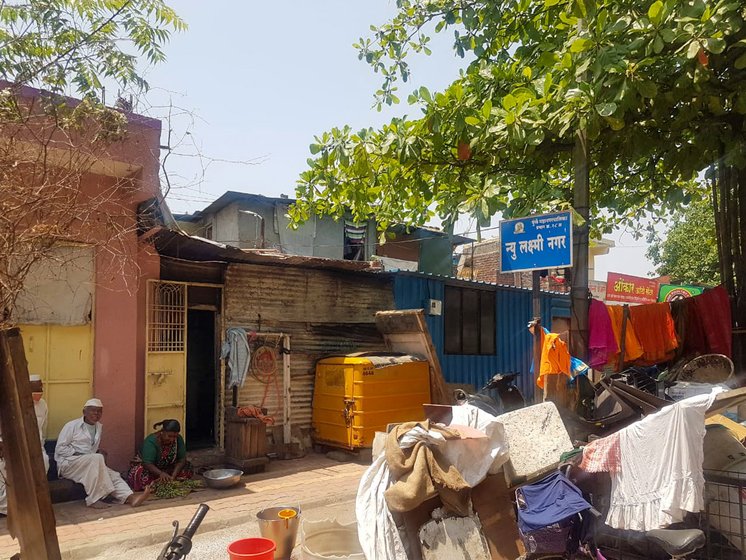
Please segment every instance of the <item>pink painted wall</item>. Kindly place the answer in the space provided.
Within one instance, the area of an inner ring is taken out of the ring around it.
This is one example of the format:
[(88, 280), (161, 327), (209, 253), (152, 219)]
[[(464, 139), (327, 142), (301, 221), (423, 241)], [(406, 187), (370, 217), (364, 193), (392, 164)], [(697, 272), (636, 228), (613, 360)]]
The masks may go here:
[[(102, 400), (104, 407), (104, 415), (102, 421), (104, 428), (101, 446), (109, 452), (110, 466), (118, 471), (125, 467), (135, 448), (136, 397), (137, 393), (137, 301), (136, 278), (126, 278), (115, 273), (116, 268), (111, 266), (111, 257), (103, 251), (98, 251), (96, 262), (97, 266), (94, 321), (94, 395)], [(129, 244), (135, 255), (137, 239), (133, 238)]]
[[(31, 120), (17, 136), (32, 144), (38, 136), (33, 129), (52, 130), (52, 147), (68, 151), (71, 145), (84, 153), (94, 153), (100, 164), (82, 179), (80, 186), (81, 200), (95, 196), (109, 196), (110, 189), (124, 174), (135, 188), (117, 188), (98, 215), (81, 215), (80, 229), (67, 233), (69, 239), (94, 244), (96, 251), (95, 301), (93, 315), (94, 339), (93, 392), (104, 404), (102, 448), (109, 452), (109, 465), (116, 470), (125, 470), (142, 439), (144, 419), (145, 310), (147, 280), (159, 277), (159, 257), (152, 248), (140, 242), (137, 233), (137, 207), (142, 202), (160, 195), (159, 168), (161, 124), (158, 120), (127, 113), (128, 124), (126, 137), (122, 141), (106, 146), (90, 142), (89, 131), (67, 135), (51, 129), (49, 119), (41, 115)], [(40, 91), (32, 88), (21, 88), (18, 92), (35, 114)], [(78, 100), (68, 99), (70, 105), (74, 107)], [(81, 394), (81, 407), (87, 397)]]
[(110, 466), (116, 470), (125, 470), (142, 441), (144, 418), (144, 394), (146, 298), (147, 279), (159, 279), (160, 258), (151, 246), (139, 242), (135, 229), (137, 204), (155, 196), (159, 191), (158, 175), (160, 127), (141, 126), (131, 122), (127, 140), (121, 144), (118, 156), (142, 168), (136, 179), (138, 187), (133, 197), (113, 212), (125, 207), (129, 211), (121, 219), (126, 225), (127, 233), (120, 243), (131, 263), (125, 263), (125, 267), (103, 247), (97, 253), (97, 282), (94, 321), (94, 392), (104, 403), (104, 430), (102, 445), (109, 453)]

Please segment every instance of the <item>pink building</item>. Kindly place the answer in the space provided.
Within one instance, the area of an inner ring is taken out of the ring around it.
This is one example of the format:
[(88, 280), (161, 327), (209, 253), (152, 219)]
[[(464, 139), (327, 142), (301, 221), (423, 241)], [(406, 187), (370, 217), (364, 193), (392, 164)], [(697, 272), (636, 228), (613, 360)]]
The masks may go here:
[[(40, 152), (46, 150), (45, 167), (63, 178), (57, 185), (44, 183), (40, 187), (54, 191), (61, 184), (76, 188), (81, 214), (68, 221), (69, 208), (56, 206), (51, 194), (47, 216), (43, 205), (39, 224), (65, 223), (55, 237), (60, 240), (47, 258), (34, 264), (16, 308), (16, 321), (21, 327), (30, 371), (42, 375), (50, 411), (47, 440), (55, 440), (64, 422), (81, 415), (82, 404), (91, 396), (99, 397), (105, 404), (103, 448), (108, 451), (112, 467), (124, 470), (144, 432), (145, 305), (147, 280), (159, 277), (159, 258), (155, 250), (138, 240), (138, 216), (160, 199), (158, 171), (161, 121), (127, 113), (125, 137), (104, 145), (92, 136), (101, 131), (92, 123), (79, 130), (56, 130), (42, 107), (43, 91), (24, 87), (16, 92), (29, 115), (22, 127), (0, 131), (3, 136), (18, 139), (20, 160), (30, 173), (40, 170)], [(80, 102), (63, 98), (67, 108), (74, 108)], [(43, 147), (35, 138), (50, 138)], [(39, 186), (31, 180), (26, 188)], [(50, 132), (47, 136), (35, 132)]]

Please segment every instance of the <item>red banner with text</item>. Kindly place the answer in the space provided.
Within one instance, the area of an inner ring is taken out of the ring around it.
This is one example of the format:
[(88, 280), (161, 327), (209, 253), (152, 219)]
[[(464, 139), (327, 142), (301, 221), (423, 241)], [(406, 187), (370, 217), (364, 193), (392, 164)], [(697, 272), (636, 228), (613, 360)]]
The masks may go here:
[(606, 300), (610, 302), (638, 303), (641, 304), (657, 302), (659, 286), (657, 281), (651, 279), (609, 272), (607, 277), (606, 294)]

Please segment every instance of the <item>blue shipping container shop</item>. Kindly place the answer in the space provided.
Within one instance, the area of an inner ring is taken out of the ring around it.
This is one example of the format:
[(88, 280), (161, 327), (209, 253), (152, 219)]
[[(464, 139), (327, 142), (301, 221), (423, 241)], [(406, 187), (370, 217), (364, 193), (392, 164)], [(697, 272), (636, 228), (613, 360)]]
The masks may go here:
[[(530, 370), (532, 359), (532, 338), (526, 326), (533, 316), (532, 293), (526, 289), (410, 272), (396, 272), (394, 276), (394, 296), (396, 308), (400, 310), (425, 308), (427, 324), (447, 383), (470, 384), (479, 390), (494, 373), (521, 373), (516, 382), (527, 401), (532, 402), (534, 394), (534, 383)], [(541, 292), (542, 325), (557, 332), (569, 330), (570, 298), (565, 294)], [(427, 312), (433, 300), (436, 312)]]

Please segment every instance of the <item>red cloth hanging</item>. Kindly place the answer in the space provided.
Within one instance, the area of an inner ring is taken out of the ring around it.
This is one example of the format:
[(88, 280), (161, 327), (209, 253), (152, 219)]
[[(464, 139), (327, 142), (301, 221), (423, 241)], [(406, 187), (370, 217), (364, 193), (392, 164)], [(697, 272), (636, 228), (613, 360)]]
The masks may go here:
[(732, 320), (730, 300), (727, 292), (723, 286), (719, 286), (694, 297), (696, 313), (704, 331), (710, 353), (723, 354), (732, 358)]
[(629, 307), (629, 319), (632, 323), (638, 338), (643, 347), (644, 352), (638, 363), (642, 365), (651, 365), (670, 360), (674, 355), (674, 351), (678, 347), (678, 343), (669, 303), (656, 303)]
[(688, 357), (701, 355), (709, 352), (709, 348), (703, 326), (702, 322), (698, 316), (696, 300), (699, 296), (694, 296), (671, 302), (671, 310), (680, 346), (677, 357)]
[(592, 299), (590, 303), (589, 314), (589, 359), (588, 364), (594, 368), (601, 368), (608, 362), (610, 357), (619, 352), (619, 348), (612, 325), (609, 313), (605, 304), (598, 300)]

